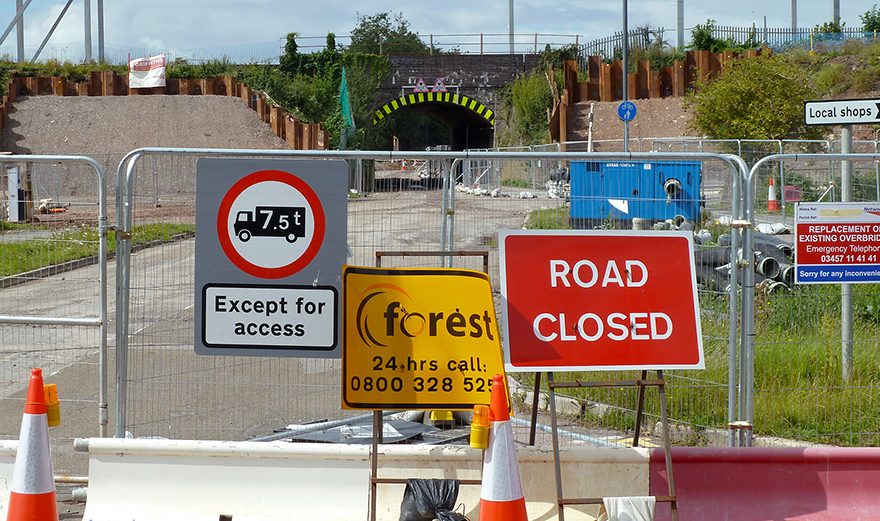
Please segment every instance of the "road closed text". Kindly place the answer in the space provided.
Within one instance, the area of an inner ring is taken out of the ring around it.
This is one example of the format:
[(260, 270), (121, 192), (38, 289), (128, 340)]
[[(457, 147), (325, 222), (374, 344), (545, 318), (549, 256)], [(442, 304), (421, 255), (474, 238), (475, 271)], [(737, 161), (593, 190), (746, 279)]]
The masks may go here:
[[(668, 314), (657, 311), (624, 313), (616, 311), (603, 316), (590, 312), (580, 314), (556, 313), (541, 313), (533, 320), (533, 331), (536, 337), (543, 341), (559, 340), (565, 342), (587, 341), (594, 342), (604, 337), (614, 341), (666, 340), (673, 334), (673, 323)], [(583, 288), (602, 287), (637, 288), (645, 285), (649, 278), (648, 268), (642, 261), (626, 258), (621, 264), (612, 259), (600, 264), (588, 259), (581, 259), (572, 264), (566, 260), (554, 259), (549, 261), (550, 287), (578, 287)]]
[(268, 286), (251, 286), (245, 287), (209, 285), (205, 287), (204, 328), (204, 340), (206, 345), (267, 346), (284, 346), (293, 342), (301, 346), (305, 338), (315, 338), (309, 345), (316, 348), (335, 346), (335, 291), (331, 288)]
[(576, 370), (668, 367), (673, 368), (699, 367), (703, 364), (691, 240), (689, 236), (649, 232), (582, 231), (566, 233), (511, 232), (504, 237), (504, 253), (506, 324), (505, 338), (508, 342), (508, 370)]

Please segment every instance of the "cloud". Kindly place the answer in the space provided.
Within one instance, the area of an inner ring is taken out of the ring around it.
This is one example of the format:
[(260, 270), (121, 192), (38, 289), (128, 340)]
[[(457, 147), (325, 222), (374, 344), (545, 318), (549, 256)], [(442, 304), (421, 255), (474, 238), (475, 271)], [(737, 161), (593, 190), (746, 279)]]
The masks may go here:
[[(177, 48), (205, 48), (276, 42), (290, 31), (304, 36), (347, 35), (357, 24), (357, 13), (368, 15), (385, 12), (403, 13), (412, 30), (423, 34), (507, 34), (509, 1), (477, 2), (470, 0), (446, 0), (442, 3), (416, 3), (398, 0), (325, 0), (319, 1), (263, 0), (155, 0), (143, 2), (107, 0), (105, 4), (106, 43), (122, 46), (173, 46)], [(536, 33), (581, 34), (581, 42), (611, 35), (621, 27), (621, 2), (604, 0), (514, 0), (516, 32), (522, 34)], [(787, 27), (790, 22), (790, 1), (744, 0), (724, 3), (713, 0), (685, 0), (685, 26), (691, 27), (712, 17), (720, 25), (763, 25), (764, 15), (770, 27)], [(628, 0), (630, 25), (661, 26), (675, 33), (677, 0)], [(66, 2), (60, 0), (43, 0), (31, 4), (26, 14), (26, 47), (37, 47)], [(52, 43), (78, 45), (83, 41), (83, 2), (75, 1), (52, 39)], [(798, 21), (801, 26), (809, 27), (831, 19), (831, 2), (800, 0)], [(859, 15), (868, 9), (868, 3), (842, 2), (841, 15), (849, 27), (860, 25)], [(0, 2), (0, 20), (10, 20), (14, 14), (14, 2)], [(15, 46), (14, 30), (4, 46), (4, 50)], [(92, 24), (97, 25), (97, 11), (92, 7)]]

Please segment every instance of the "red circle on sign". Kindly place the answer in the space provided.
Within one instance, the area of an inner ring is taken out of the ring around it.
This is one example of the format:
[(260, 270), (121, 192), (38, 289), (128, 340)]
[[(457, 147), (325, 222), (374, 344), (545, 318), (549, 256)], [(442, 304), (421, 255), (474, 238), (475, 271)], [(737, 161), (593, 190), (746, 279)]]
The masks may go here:
[[(307, 183), (295, 175), (277, 170), (261, 170), (248, 175), (236, 182), (224, 196), (220, 204), (217, 217), (217, 231), (220, 244), (224, 252), (234, 265), (248, 274), (265, 279), (276, 279), (289, 276), (301, 270), (315, 258), (323, 242), (325, 230), (325, 217), (319, 198)], [(228, 220), (232, 206), (237, 198), (246, 189), (259, 183), (269, 181), (283, 183), (297, 190), (306, 200), (313, 214), (314, 228), (311, 241), (305, 251), (294, 261), (284, 266), (272, 267), (259, 266), (245, 259), (235, 248), (230, 238)]]

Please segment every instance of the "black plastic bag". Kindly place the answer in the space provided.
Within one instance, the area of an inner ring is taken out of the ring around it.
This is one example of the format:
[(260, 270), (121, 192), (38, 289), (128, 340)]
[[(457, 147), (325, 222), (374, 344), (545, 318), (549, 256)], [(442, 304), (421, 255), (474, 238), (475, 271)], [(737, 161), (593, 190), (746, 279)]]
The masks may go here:
[(408, 479), (404, 492), (399, 521), (431, 521), (435, 520), (444, 521), (462, 521), (468, 518), (453, 511), (457, 499), (459, 488), (459, 481), (454, 479)]

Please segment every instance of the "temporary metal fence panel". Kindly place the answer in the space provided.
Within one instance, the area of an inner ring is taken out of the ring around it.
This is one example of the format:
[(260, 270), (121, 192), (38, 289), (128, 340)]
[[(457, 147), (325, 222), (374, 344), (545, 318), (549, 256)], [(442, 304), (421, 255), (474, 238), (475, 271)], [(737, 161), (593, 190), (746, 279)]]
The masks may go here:
[[(268, 435), (289, 425), (352, 416), (340, 410), (340, 361), (320, 359), (280, 359), (253, 357), (206, 357), (193, 354), (193, 286), (195, 167), (199, 157), (254, 157), (269, 158), (314, 157), (318, 154), (274, 151), (213, 151), (150, 150), (130, 155), (121, 165), (118, 174), (123, 186), (118, 226), (124, 230), (122, 252), (134, 246), (132, 255), (123, 254), (128, 272), (119, 278), (130, 283), (121, 293), (129, 308), (117, 334), (126, 339), (124, 353), (119, 360), (119, 384), (124, 391), (117, 411), (126, 421), (118, 427), (137, 436), (163, 436), (177, 438), (241, 440)], [(352, 187), (348, 204), (349, 264), (373, 265), (376, 250), (439, 250), (441, 235), (441, 179), (451, 165), (439, 161), (425, 178), (416, 171), (399, 169), (398, 165), (353, 157), (350, 161)], [(137, 248), (144, 231), (157, 226), (166, 232), (162, 241)], [(403, 259), (402, 265), (435, 265), (433, 260)], [(421, 161), (407, 165), (414, 168), (425, 163)]]
[[(874, 446), (880, 441), (877, 425), (880, 382), (877, 378), (878, 326), (880, 319), (880, 295), (875, 284), (852, 285), (852, 341), (854, 358), (850, 381), (843, 379), (842, 332), (844, 321), (840, 285), (801, 285), (773, 291), (774, 286), (755, 274), (754, 318), (745, 315), (744, 333), (749, 337), (751, 363), (743, 382), (745, 393), (755, 392), (748, 400), (753, 408), (755, 433), (765, 438), (782, 437), (805, 443), (851, 446)], [(876, 186), (876, 162), (880, 157), (874, 152), (875, 142), (854, 143), (854, 151), (867, 152), (848, 156), (819, 154), (773, 155), (760, 160), (752, 169), (746, 193), (751, 195), (746, 202), (750, 220), (758, 226), (745, 250), (753, 250), (757, 262), (768, 257), (782, 259), (777, 250), (779, 243), (793, 246), (793, 235), (769, 236), (760, 232), (763, 227), (793, 222), (793, 204), (777, 210), (766, 204), (770, 177), (778, 179), (781, 170), (789, 175), (785, 184), (811, 181), (826, 184), (803, 190), (803, 201), (839, 200), (841, 161), (847, 157), (852, 159), (853, 201), (878, 201)], [(807, 170), (793, 169), (793, 165), (808, 165)]]
[(84, 460), (75, 462), (70, 448), (73, 438), (88, 433), (105, 436), (108, 421), (107, 350), (107, 222), (104, 169), (92, 159), (84, 156), (35, 156), (0, 156), (0, 196), (8, 201), (7, 180), (14, 173), (27, 180), (22, 207), (32, 218), (22, 216), (19, 224), (0, 218), (0, 407), (4, 421), (0, 427), (0, 437), (14, 439), (19, 436), (20, 417), (32, 367), (42, 367), (45, 382), (58, 384), (63, 423), (53, 433), (55, 468), (62, 473), (85, 472)]
[[(491, 183), (477, 185), (466, 172), (455, 196), (455, 248), (484, 248), (490, 252), (491, 279), (498, 281), (496, 230), (508, 228), (550, 229), (571, 227), (569, 182), (570, 156), (553, 150), (559, 145), (548, 147), (530, 147), (531, 160), (499, 158), (482, 160), (479, 173), (486, 169), (494, 174)], [(700, 373), (673, 374), (673, 401), (677, 390), (681, 392), (678, 410), (700, 418), (696, 424), (686, 425), (676, 431), (677, 441), (728, 444), (726, 397), (728, 393), (728, 350), (730, 341), (728, 287), (715, 278), (714, 268), (729, 263), (729, 248), (709, 246), (703, 259), (708, 264), (701, 297), (709, 320), (704, 321), (708, 342), (720, 365), (713, 366), (713, 377), (708, 380)], [(627, 429), (631, 430), (635, 413), (635, 394), (628, 395), (623, 391), (591, 390), (589, 396), (569, 396), (563, 407), (570, 421), (568, 439), (609, 446), (625, 443)], [(732, 207), (734, 191), (716, 191), (698, 196), (714, 217), (721, 217), (728, 227), (739, 210)], [(528, 406), (532, 403), (532, 380), (526, 379), (516, 393)], [(721, 171), (725, 166), (717, 161), (705, 161)], [(728, 165), (726, 175), (726, 185), (731, 186), (732, 174)], [(643, 198), (631, 197), (629, 203), (634, 206)], [(539, 399), (545, 409), (547, 405), (545, 397)], [(711, 233), (717, 233), (718, 226), (713, 224)], [(561, 146), (571, 151), (571, 142)], [(466, 159), (463, 164), (473, 163), (475, 159)], [(618, 159), (625, 156), (605, 154)], [(496, 149), (502, 156), (507, 150)]]

